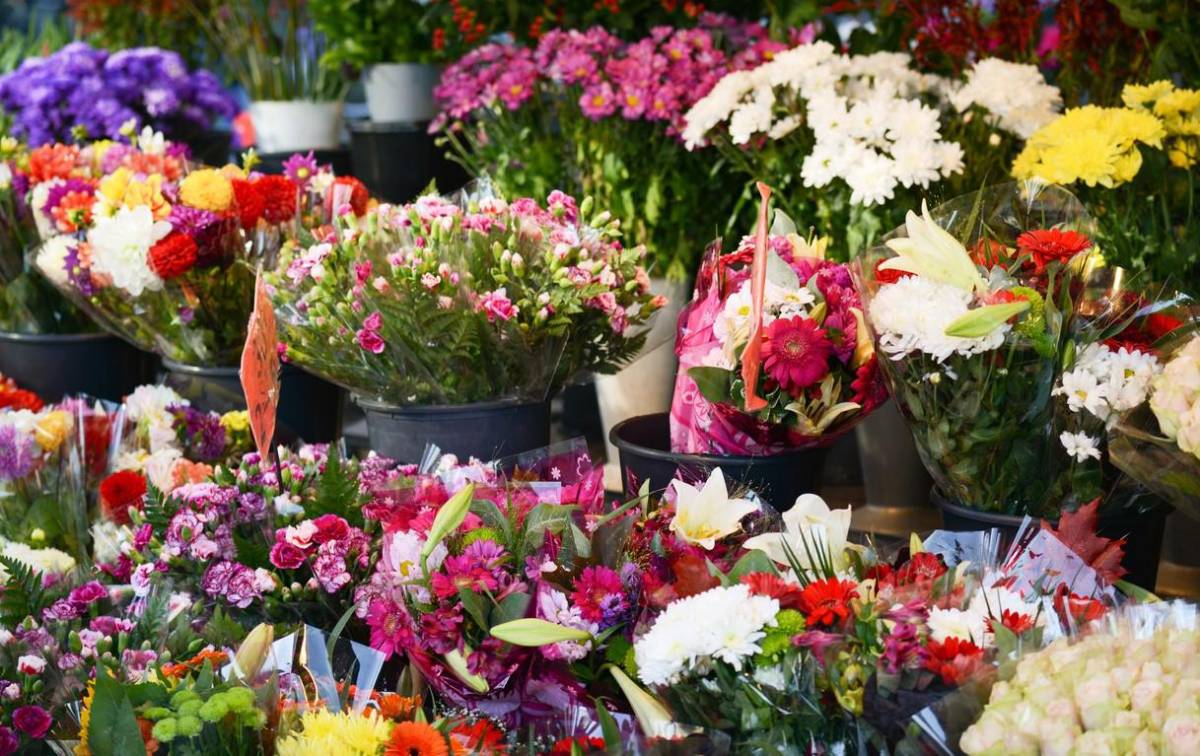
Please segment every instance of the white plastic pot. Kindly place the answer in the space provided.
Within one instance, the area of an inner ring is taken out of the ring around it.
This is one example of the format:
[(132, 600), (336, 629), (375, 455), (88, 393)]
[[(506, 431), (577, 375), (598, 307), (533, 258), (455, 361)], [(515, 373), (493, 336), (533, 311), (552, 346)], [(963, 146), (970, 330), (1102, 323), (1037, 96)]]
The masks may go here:
[(670, 411), (678, 362), (674, 351), (677, 323), (680, 312), (691, 298), (690, 282), (655, 277), (651, 281), (651, 292), (667, 297), (667, 305), (657, 314), (647, 341), (648, 348), (630, 365), (615, 375), (596, 375), (595, 381), (606, 448), (605, 485), (608, 490), (622, 491), (618, 452), (609, 437), (612, 428), (626, 419)]
[(440, 69), (436, 65), (413, 63), (387, 63), (373, 65), (367, 68), (363, 79), (369, 114), (372, 121), (384, 123), (416, 123), (432, 120), (437, 111), (432, 91), (440, 78)]
[(331, 150), (339, 148), (342, 119), (342, 105), (341, 101), (319, 102), (298, 100), (294, 101), (258, 101), (251, 103), (249, 110), (255, 132), (257, 151), (267, 154), (316, 150)]

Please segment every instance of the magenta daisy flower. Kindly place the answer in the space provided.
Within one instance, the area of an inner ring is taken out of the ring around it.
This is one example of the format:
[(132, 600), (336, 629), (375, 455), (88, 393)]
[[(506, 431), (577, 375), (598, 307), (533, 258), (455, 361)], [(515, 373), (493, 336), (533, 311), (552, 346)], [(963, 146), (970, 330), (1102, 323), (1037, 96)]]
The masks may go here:
[(829, 359), (833, 352), (833, 346), (826, 334), (812, 319), (799, 317), (777, 319), (767, 327), (763, 347), (763, 365), (768, 375), (780, 384), (783, 389), (794, 394), (823, 379), (829, 372)]

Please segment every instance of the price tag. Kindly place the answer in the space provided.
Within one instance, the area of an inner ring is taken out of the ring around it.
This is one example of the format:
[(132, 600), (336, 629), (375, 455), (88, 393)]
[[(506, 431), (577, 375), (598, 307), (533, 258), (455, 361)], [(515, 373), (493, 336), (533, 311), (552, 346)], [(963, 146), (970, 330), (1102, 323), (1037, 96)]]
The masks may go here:
[(251, 430), (259, 453), (264, 462), (269, 459), (272, 441), (275, 433), (276, 416), (280, 392), (280, 361), (277, 347), (278, 341), (274, 311), (260, 267), (255, 281), (255, 304), (248, 323), (246, 340), (241, 360), (240, 375), (245, 396)]

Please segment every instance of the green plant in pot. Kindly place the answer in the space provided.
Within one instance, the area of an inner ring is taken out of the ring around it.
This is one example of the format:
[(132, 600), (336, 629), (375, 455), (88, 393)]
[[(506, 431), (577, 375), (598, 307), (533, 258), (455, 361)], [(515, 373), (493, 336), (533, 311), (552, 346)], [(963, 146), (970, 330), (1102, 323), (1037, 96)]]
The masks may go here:
[(431, 5), (414, 0), (310, 0), (308, 6), (315, 28), (325, 36), (328, 45), (320, 64), (335, 74), (361, 72), (371, 120), (382, 123), (417, 123), (430, 121), (436, 113), (432, 92), (440, 73), (433, 61), (439, 56), (433, 45), (433, 37), (426, 27)]
[(595, 212), (590, 199), (577, 206), (573, 198), (556, 191), (543, 203), (527, 198), (507, 200), (488, 195), (465, 198), (460, 204), (428, 195), (407, 206), (381, 205), (358, 221), (345, 225), (335, 240), (294, 240), (284, 247), (271, 280), (282, 342), (286, 343), (286, 359), (350, 390), (367, 412), (372, 449), (404, 461), (419, 461), (427, 440), (456, 455), (486, 458), (538, 448), (548, 442), (548, 401), (566, 380), (582, 370), (613, 371), (638, 352), (645, 338), (644, 327), (662, 302), (649, 292), (642, 247), (621, 247), (617, 225), (608, 212)]
[(324, 35), (315, 29), (305, 0), (286, 0), (280, 3), (267, 0), (246, 0), (209, 7), (196, 0), (191, 9), (214, 47), (224, 52), (223, 62), (232, 79), (244, 88), (251, 101), (249, 112), (253, 123), (257, 149), (265, 154), (338, 149), (341, 139), (342, 103), (347, 87), (341, 74), (319, 64), (328, 46)]

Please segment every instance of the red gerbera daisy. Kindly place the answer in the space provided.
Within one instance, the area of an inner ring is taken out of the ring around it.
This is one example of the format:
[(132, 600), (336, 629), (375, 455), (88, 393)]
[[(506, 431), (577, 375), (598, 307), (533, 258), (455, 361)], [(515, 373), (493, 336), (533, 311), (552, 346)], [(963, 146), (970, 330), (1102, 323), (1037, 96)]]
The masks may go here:
[(840, 626), (845, 622), (849, 614), (849, 601), (857, 596), (855, 582), (829, 578), (824, 580), (812, 582), (802, 589), (799, 599), (799, 608), (805, 615), (807, 627), (824, 626)]
[(149, 252), (149, 266), (161, 279), (168, 280), (183, 274), (192, 268), (196, 261), (198, 253), (198, 249), (194, 240), (186, 234), (174, 232), (152, 246)]
[(942, 681), (948, 685), (958, 685), (971, 676), (979, 668), (984, 651), (972, 642), (955, 637), (948, 637), (944, 642), (930, 641), (927, 647), (928, 655), (925, 661), (926, 669), (938, 675)]
[(823, 379), (829, 372), (829, 360), (833, 353), (833, 345), (826, 333), (813, 319), (798, 317), (774, 320), (767, 328), (763, 344), (763, 365), (769, 376), (785, 390), (795, 394)]
[(740, 582), (748, 586), (752, 594), (776, 598), (780, 603), (781, 608), (788, 609), (801, 609), (802, 591), (798, 585), (790, 583), (771, 573), (757, 572), (743, 576)]
[(140, 474), (131, 470), (123, 470), (112, 474), (101, 481), (99, 488), (101, 508), (105, 517), (119, 525), (126, 525), (130, 522), (128, 511), (130, 507), (140, 508), (147, 489), (146, 479)]
[(1017, 246), (1020, 251), (1029, 255), (1037, 273), (1042, 273), (1050, 262), (1057, 261), (1065, 263), (1092, 246), (1092, 242), (1087, 236), (1075, 231), (1064, 231), (1057, 229), (1041, 229), (1022, 233), (1017, 240)]

